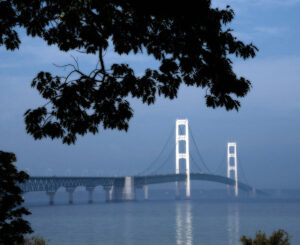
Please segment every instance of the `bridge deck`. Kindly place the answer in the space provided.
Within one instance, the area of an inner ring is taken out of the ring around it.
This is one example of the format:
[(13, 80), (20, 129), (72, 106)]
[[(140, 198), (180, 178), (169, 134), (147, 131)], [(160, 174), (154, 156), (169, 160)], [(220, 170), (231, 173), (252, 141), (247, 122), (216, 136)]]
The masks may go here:
[[(70, 177), (58, 176), (48, 177), (44, 176), (38, 177), (33, 176), (25, 183), (20, 186), (24, 192), (45, 191), (49, 192), (54, 191), (61, 187), (70, 188), (75, 188), (80, 186), (89, 187), (104, 186), (102, 187), (120, 186), (124, 186), (125, 177)], [(131, 176), (134, 180), (134, 184), (136, 188), (143, 187), (141, 186), (147, 185), (165, 183), (180, 181), (186, 181), (186, 174), (167, 174), (165, 175), (136, 176)], [(228, 185), (234, 185), (235, 181), (232, 179), (223, 176), (210, 174), (198, 173), (191, 173), (190, 178), (197, 181), (208, 181), (215, 182)], [(239, 189), (244, 190), (242, 191), (250, 192), (254, 190), (254, 188), (239, 181)]]

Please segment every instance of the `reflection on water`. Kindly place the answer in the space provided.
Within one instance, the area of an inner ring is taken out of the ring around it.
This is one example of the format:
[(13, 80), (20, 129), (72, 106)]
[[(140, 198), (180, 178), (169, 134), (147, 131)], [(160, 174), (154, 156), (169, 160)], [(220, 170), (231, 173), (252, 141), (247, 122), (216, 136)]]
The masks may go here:
[(239, 230), (240, 223), (239, 225), (239, 218), (240, 220), (239, 213), (239, 209), (238, 205), (233, 204), (229, 204), (231, 205), (228, 205), (228, 225), (227, 229), (228, 233), (228, 244), (231, 245), (237, 245), (240, 237)]
[(192, 203), (188, 202), (180, 203), (180, 202), (176, 204), (176, 244), (179, 245), (192, 245), (193, 243), (193, 238), (192, 219), (192, 209), (191, 204)]
[(60, 204), (48, 207), (45, 193), (37, 193), (36, 203), (40, 202), (43, 206), (33, 205), (29, 207), (32, 214), (28, 218), (36, 234), (44, 237), (50, 241), (49, 245), (80, 245), (84, 244), (93, 245), (103, 244), (108, 245), (151, 245), (156, 244), (175, 245), (240, 245), (239, 239), (242, 234), (250, 236), (260, 229), (269, 233), (278, 228), (278, 223), (293, 236), (292, 244), (300, 244), (300, 201), (284, 202), (254, 202), (249, 203), (239, 202), (195, 200), (185, 201), (157, 201), (116, 203), (106, 204), (102, 203), (86, 204), (87, 196), (86, 192), (76, 200), (74, 205), (67, 205), (67, 195), (59, 191), (55, 200)]

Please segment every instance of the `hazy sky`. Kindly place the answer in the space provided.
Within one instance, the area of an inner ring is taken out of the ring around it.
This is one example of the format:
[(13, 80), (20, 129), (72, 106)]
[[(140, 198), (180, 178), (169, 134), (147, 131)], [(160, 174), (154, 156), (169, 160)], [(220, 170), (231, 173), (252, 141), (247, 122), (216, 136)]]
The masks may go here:
[[(171, 131), (175, 129), (175, 118), (188, 118), (201, 153), (207, 164), (213, 171), (220, 162), (225, 170), (225, 151), (227, 141), (236, 141), (238, 145), (238, 155), (249, 183), (260, 188), (300, 188), (300, 182), (300, 34), (299, 30), (300, 16), (300, 0), (220, 0), (212, 2), (214, 6), (224, 6), (229, 3), (237, 14), (231, 26), (237, 37), (246, 42), (253, 42), (260, 50), (256, 58), (248, 61), (234, 60), (234, 70), (252, 81), (253, 88), (246, 98), (241, 100), (242, 106), (239, 112), (227, 112), (223, 109), (206, 109), (202, 89), (181, 87), (178, 99), (173, 101), (159, 99), (154, 106), (148, 107), (135, 100), (131, 102), (135, 113), (127, 133), (115, 131), (102, 131), (96, 135), (87, 135), (79, 139), (74, 146), (62, 145), (61, 141), (42, 140), (37, 142), (30, 136), (26, 134), (23, 115), (28, 108), (35, 108), (43, 103), (37, 92), (30, 87), (31, 80), (41, 70), (59, 73), (65, 72), (54, 67), (52, 63), (61, 64), (72, 62), (70, 54), (62, 53), (55, 47), (49, 47), (40, 39), (32, 39), (23, 35), (20, 50), (11, 52), (0, 47), (0, 150), (16, 152), (18, 160), (18, 167), (26, 170), (33, 175), (132, 175), (145, 169), (158, 154), (166, 141)], [(144, 55), (120, 57), (109, 51), (104, 58), (107, 63), (120, 62), (128, 62), (139, 72), (143, 72), (144, 68), (156, 65), (152, 58)], [(96, 57), (72, 53), (79, 61), (82, 68), (88, 70), (95, 66)], [(166, 167), (170, 172), (174, 171), (173, 155)], [(165, 155), (169, 155), (173, 141)], [(195, 150), (192, 154), (196, 157)]]

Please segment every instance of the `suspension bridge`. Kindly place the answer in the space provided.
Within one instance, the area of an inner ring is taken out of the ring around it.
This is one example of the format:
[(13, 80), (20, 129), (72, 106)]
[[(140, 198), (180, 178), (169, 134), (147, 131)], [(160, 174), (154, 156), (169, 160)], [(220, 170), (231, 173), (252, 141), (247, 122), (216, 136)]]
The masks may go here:
[[(20, 185), (24, 193), (31, 192), (44, 191), (49, 197), (49, 203), (54, 205), (54, 200), (55, 194), (59, 188), (64, 187), (69, 196), (69, 204), (73, 203), (73, 194), (76, 188), (81, 187), (85, 187), (88, 192), (88, 202), (93, 203), (93, 192), (97, 186), (102, 186), (105, 191), (107, 202), (126, 201), (133, 201), (136, 197), (136, 190), (141, 188), (144, 192), (144, 198), (146, 201), (149, 197), (148, 190), (149, 185), (174, 182), (176, 190), (176, 198), (179, 199), (181, 186), (185, 186), (185, 199), (191, 198), (191, 180), (198, 181), (207, 181), (220, 183), (228, 186), (228, 191), (232, 193), (237, 197), (240, 190), (254, 194), (262, 194), (262, 192), (240, 181), (238, 173), (238, 167), (237, 146), (236, 142), (231, 142), (227, 143), (227, 158), (226, 165), (221, 161), (221, 166), (227, 166), (227, 175), (223, 176), (215, 172), (211, 172), (204, 160), (200, 152), (190, 128), (187, 119), (176, 120), (175, 133), (175, 146), (169, 142), (174, 134), (172, 131), (167, 141), (158, 155), (144, 171), (134, 176), (108, 177), (93, 177), (39, 176), (31, 176), (27, 182)], [(161, 173), (162, 169), (175, 162), (175, 173)], [(190, 135), (196, 152), (196, 157), (190, 154)], [(169, 145), (171, 148), (168, 154), (164, 155)], [(191, 172), (191, 166), (198, 170)], [(182, 164), (185, 171), (181, 171)], [(175, 161), (171, 158), (175, 156)], [(244, 173), (241, 168), (240, 172)]]

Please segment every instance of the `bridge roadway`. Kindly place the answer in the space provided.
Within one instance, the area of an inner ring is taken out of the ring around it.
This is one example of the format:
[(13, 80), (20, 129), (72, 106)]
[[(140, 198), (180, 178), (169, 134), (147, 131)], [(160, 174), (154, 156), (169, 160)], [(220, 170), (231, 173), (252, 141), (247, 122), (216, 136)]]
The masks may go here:
[[(133, 177), (62, 177), (56, 176), (48, 177), (44, 176), (38, 177), (32, 177), (25, 183), (21, 184), (21, 187), (24, 192), (30, 192), (45, 191), (48, 195), (50, 199), (50, 204), (54, 204), (54, 195), (59, 188), (64, 187), (69, 194), (69, 203), (73, 203), (73, 193), (77, 187), (85, 187), (89, 194), (89, 202), (92, 202), (92, 196), (94, 188), (98, 186), (102, 186), (106, 192), (106, 201), (126, 201), (135, 200), (135, 190), (138, 188), (143, 188), (145, 192), (145, 199), (148, 199), (148, 185), (174, 182), (178, 181), (183, 183), (186, 179), (186, 174), (166, 174), (164, 175), (132, 176)], [(197, 173), (191, 173), (190, 176), (191, 180), (198, 180), (216, 182), (223, 184), (234, 186), (235, 182), (234, 180), (223, 176), (211, 174)], [(239, 181), (238, 185), (240, 190), (248, 192), (255, 192), (254, 188)], [(256, 192), (260, 195), (260, 190)]]

